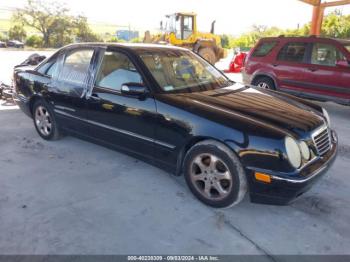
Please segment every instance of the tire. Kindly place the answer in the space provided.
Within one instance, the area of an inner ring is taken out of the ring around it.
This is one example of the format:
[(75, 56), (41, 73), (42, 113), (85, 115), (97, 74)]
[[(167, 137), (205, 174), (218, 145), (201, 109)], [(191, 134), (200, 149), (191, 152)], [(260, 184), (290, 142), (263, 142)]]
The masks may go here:
[(259, 77), (255, 79), (252, 84), (261, 88), (272, 90), (276, 90), (276, 88), (274, 82), (271, 78), (267, 77)]
[(202, 202), (207, 205), (217, 208), (222, 208), (234, 206), (241, 202), (247, 191), (247, 185), (246, 176), (242, 166), (237, 156), (226, 146), (214, 140), (205, 140), (194, 145), (187, 153), (184, 162), (184, 174), (186, 182), (192, 193)]
[(41, 137), (46, 140), (58, 140), (61, 136), (56, 120), (54, 113), (49, 104), (45, 102), (46, 101), (40, 99), (35, 102), (33, 108), (33, 113), (32, 111), (34, 125), (36, 129), (36, 130)]
[(212, 48), (208, 47), (204, 47), (204, 48), (199, 49), (198, 53), (199, 55), (210, 63), (213, 64), (215, 64), (217, 60), (216, 57), (215, 53)]

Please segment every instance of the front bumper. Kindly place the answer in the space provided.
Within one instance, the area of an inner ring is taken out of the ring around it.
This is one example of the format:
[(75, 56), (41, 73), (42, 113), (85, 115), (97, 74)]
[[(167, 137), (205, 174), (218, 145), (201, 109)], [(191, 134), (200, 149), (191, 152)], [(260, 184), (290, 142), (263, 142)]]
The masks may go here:
[[(301, 170), (297, 176), (290, 177), (273, 172), (264, 170), (246, 170), (249, 185), (251, 202), (264, 204), (281, 205), (286, 205), (311, 188), (313, 184), (319, 180), (329, 169), (333, 164), (337, 154), (337, 149), (338, 149), (336, 132), (332, 131), (332, 148), (324, 156), (319, 158), (311, 164)], [(266, 183), (255, 180), (255, 172), (263, 172), (271, 176), (271, 183)]]

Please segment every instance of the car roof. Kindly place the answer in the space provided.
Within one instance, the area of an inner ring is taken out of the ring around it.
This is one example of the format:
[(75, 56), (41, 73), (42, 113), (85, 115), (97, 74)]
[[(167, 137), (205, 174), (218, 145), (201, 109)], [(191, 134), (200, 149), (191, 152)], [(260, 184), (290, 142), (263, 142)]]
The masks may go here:
[(77, 48), (86, 46), (90, 46), (111, 47), (116, 47), (135, 50), (148, 50), (152, 51), (167, 50), (184, 50), (188, 51), (188, 49), (180, 47), (170, 45), (156, 44), (135, 43), (114, 43), (94, 42), (88, 42), (86, 43), (76, 43), (63, 47), (63, 49), (68, 48), (72, 48), (77, 47)]
[(350, 45), (350, 40), (342, 39), (337, 39), (337, 41), (344, 45)]
[(316, 39), (320, 40), (335, 41), (342, 44), (350, 44), (350, 40), (344, 39), (331, 38), (314, 36), (285, 36), (281, 35), (283, 36), (273, 37), (266, 37), (261, 39), (262, 41), (266, 41), (266, 40), (270, 41), (277, 40), (284, 40), (288, 41), (293, 40), (303, 40), (301, 39), (316, 40)]

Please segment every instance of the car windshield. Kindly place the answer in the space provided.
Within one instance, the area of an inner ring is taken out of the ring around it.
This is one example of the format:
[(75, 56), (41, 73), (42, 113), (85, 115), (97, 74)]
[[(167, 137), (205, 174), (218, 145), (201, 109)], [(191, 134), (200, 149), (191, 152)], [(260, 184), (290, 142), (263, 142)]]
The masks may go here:
[(233, 84), (233, 82), (228, 79), (218, 70), (203, 59), (189, 51), (183, 50), (165, 49), (154, 51), (144, 50), (139, 53), (141, 58), (163, 91), (168, 92), (184, 92), (205, 91), (225, 87)]

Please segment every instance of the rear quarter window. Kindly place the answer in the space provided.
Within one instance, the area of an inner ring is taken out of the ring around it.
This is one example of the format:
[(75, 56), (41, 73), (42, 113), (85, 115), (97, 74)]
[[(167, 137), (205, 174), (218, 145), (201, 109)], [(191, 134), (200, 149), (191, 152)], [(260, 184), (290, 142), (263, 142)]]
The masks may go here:
[(343, 46), (348, 50), (346, 51), (350, 52), (350, 44), (347, 44)]
[(267, 42), (263, 42), (259, 44), (258, 45), (254, 51), (253, 50), (252, 57), (263, 57), (269, 54), (277, 44), (277, 41), (271, 41)]

